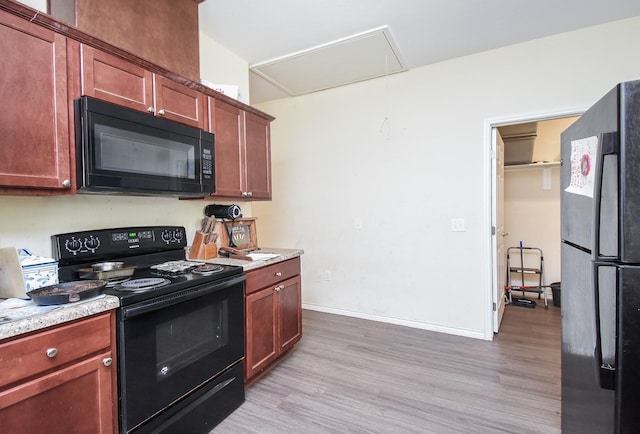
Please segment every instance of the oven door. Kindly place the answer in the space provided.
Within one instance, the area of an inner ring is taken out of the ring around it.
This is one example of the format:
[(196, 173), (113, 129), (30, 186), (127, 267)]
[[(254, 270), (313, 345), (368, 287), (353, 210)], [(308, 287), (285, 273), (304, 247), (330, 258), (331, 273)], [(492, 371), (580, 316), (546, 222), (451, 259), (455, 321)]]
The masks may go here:
[(169, 410), (172, 405), (221, 374), (244, 358), (244, 281), (247, 277), (243, 274), (220, 281), (179, 291), (154, 299), (123, 307), (119, 314), (118, 341), (120, 412), (121, 432), (128, 432), (158, 414)]

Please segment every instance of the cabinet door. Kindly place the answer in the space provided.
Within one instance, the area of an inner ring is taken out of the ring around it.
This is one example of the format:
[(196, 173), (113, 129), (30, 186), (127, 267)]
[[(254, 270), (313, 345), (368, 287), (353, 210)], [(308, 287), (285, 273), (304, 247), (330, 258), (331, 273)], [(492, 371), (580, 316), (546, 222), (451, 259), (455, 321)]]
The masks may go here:
[(245, 190), (250, 199), (271, 199), (271, 171), (270, 148), (270, 121), (250, 113), (245, 112), (245, 145), (246, 153), (245, 160), (246, 186)]
[(70, 186), (69, 122), (67, 93), (66, 38), (60, 35), (0, 10), (0, 90), (0, 102), (4, 108), (0, 120), (0, 186), (54, 189), (68, 190)]
[(265, 367), (277, 356), (279, 347), (277, 340), (277, 297), (273, 286), (246, 296), (246, 347), (245, 370), (245, 379), (248, 379)]
[(244, 164), (243, 127), (242, 129), (243, 118), (241, 110), (233, 106), (209, 97), (209, 112), (211, 116), (211, 130), (215, 136), (215, 156), (216, 196), (237, 197), (242, 197), (245, 181)]
[(294, 278), (287, 280), (280, 284), (278, 294), (278, 309), (279, 351), (281, 353), (287, 350), (300, 340), (302, 334), (301, 311), (301, 279), (299, 275)]
[(110, 434), (117, 431), (113, 415), (113, 407), (117, 402), (112, 392), (112, 376), (113, 366), (105, 366), (105, 360), (112, 357), (111, 352), (106, 352), (7, 390), (0, 392), (0, 417), (3, 432), (32, 434), (43, 433), (101, 433)]
[(160, 116), (198, 128), (204, 128), (204, 95), (197, 91), (188, 87), (158, 75), (154, 75), (155, 101), (156, 110), (155, 111), (156, 116)]
[(120, 58), (82, 44), (82, 94), (140, 111), (147, 112), (154, 110), (153, 91), (153, 74), (141, 67)]

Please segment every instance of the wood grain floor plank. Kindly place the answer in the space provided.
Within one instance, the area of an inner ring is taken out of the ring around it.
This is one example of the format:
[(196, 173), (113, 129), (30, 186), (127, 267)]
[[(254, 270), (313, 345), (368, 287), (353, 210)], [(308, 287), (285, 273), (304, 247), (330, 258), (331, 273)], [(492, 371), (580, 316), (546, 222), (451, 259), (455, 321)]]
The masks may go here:
[(500, 332), (491, 342), (312, 311), (303, 311), (303, 338), (287, 358), (246, 392), (246, 402), (211, 433), (491, 433), (560, 433), (560, 309), (554, 307), (530, 309), (508, 305)]

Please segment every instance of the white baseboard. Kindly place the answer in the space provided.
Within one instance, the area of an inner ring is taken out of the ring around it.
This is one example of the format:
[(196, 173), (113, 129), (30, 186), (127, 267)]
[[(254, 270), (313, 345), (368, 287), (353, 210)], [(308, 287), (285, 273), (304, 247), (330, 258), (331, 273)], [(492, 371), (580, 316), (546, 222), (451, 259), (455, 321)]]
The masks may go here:
[(486, 340), (483, 331), (471, 330), (452, 327), (441, 326), (439, 325), (414, 321), (400, 319), (370, 314), (366, 313), (308, 304), (303, 304), (301, 308), (305, 309), (327, 313), (352, 317), (404, 326), (431, 331), (478, 339)]

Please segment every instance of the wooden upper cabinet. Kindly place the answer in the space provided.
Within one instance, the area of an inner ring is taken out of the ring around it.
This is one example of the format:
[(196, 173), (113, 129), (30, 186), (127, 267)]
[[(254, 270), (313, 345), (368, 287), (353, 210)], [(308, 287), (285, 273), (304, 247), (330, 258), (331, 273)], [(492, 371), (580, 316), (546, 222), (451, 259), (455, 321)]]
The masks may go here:
[(209, 96), (210, 127), (215, 136), (215, 146), (216, 192), (213, 196), (217, 197), (236, 198), (248, 200), (258, 200), (271, 199), (270, 127), (270, 121)]
[(204, 128), (204, 95), (197, 91), (181, 84), (164, 78), (128, 61), (82, 44), (82, 94), (141, 111), (149, 113), (199, 128)]
[(81, 44), (82, 72), (82, 94), (141, 111), (154, 111), (153, 90), (153, 74), (149, 71), (120, 58)]
[(16, 187), (32, 189), (45, 189), (50, 191), (71, 190), (69, 143), (69, 118), (67, 92), (66, 38), (60, 35), (0, 10), (0, 99), (4, 112), (0, 117), (0, 187)]
[(251, 113), (245, 112), (245, 118), (244, 122), (245, 130), (245, 150), (246, 190), (247, 196), (252, 199), (271, 199), (271, 169), (270, 146), (270, 121)]
[(204, 110), (205, 96), (197, 91), (158, 75), (154, 75), (155, 103), (155, 114), (169, 119), (203, 129), (205, 126)]
[(209, 98), (209, 111), (211, 115), (211, 130), (215, 135), (215, 161), (216, 195), (228, 197), (242, 197), (245, 185), (245, 176), (243, 163), (244, 159), (243, 132), (243, 112), (238, 108), (213, 98)]

